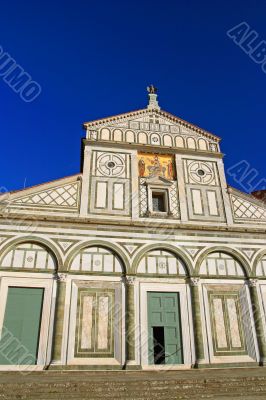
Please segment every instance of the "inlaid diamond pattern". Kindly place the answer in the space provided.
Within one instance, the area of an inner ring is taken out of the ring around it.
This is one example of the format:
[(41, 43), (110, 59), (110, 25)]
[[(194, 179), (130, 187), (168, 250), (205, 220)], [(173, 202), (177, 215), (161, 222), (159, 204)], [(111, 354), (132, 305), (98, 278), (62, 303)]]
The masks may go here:
[(260, 220), (266, 220), (266, 208), (259, 207), (259, 206), (244, 199), (233, 195), (234, 196), (231, 196), (233, 207), (234, 214), (235, 218), (247, 219)]
[(180, 215), (179, 205), (178, 201), (177, 192), (176, 183), (174, 182), (171, 187), (170, 190), (170, 195), (171, 213), (172, 213), (174, 217), (178, 218)]
[(17, 199), (12, 202), (16, 203), (30, 205), (38, 205), (68, 207), (75, 208), (78, 204), (79, 182), (72, 183), (62, 186), (48, 190), (39, 192), (34, 194)]
[(140, 216), (145, 216), (146, 212), (147, 214), (148, 201), (147, 192), (147, 188), (145, 184), (145, 179), (141, 178), (140, 181)]

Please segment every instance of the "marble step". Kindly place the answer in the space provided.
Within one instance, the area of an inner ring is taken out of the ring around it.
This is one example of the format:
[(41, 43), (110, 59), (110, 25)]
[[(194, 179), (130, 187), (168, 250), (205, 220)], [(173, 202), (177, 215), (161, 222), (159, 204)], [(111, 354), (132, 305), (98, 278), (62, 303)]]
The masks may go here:
[(254, 399), (266, 399), (266, 368), (255, 369), (212, 371), (207, 370), (203, 371), (172, 372), (152, 373), (143, 371), (137, 372), (82, 372), (42, 372), (23, 375), (19, 373), (0, 373), (0, 400), (56, 400), (110, 399), (141, 400), (174, 399), (178, 400), (193, 399), (216, 399), (220, 400), (237, 399), (249, 400)]

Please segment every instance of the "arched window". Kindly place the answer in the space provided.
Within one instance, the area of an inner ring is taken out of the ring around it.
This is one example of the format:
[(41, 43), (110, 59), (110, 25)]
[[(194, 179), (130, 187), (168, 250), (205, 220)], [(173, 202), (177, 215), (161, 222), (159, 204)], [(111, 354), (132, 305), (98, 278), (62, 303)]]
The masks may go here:
[(144, 132), (140, 132), (138, 136), (138, 142), (143, 144), (147, 144), (147, 134)]
[(122, 273), (123, 269), (122, 264), (119, 258), (110, 250), (106, 248), (100, 247), (89, 247), (83, 249), (75, 256), (70, 265), (70, 270), (73, 271), (89, 272), (98, 273)]
[(187, 141), (187, 147), (191, 149), (196, 149), (196, 143), (194, 139), (192, 138), (188, 138)]
[(198, 140), (198, 146), (200, 150), (207, 150), (207, 144), (206, 140), (205, 140), (201, 138), (201, 139)]
[(176, 147), (180, 147), (183, 148), (184, 146), (184, 139), (180, 136), (176, 136), (175, 139), (175, 145)]
[(164, 146), (167, 146), (172, 147), (173, 145), (172, 139), (170, 135), (164, 135), (163, 138), (163, 142)]
[(168, 251), (159, 249), (157, 250), (153, 250), (146, 253), (143, 257), (139, 263), (137, 270), (137, 274), (147, 274), (168, 275), (173, 275), (186, 276), (186, 268), (183, 262), (179, 257)]
[(209, 254), (204, 260), (201, 265), (200, 270), (200, 275), (205, 276), (221, 276), (226, 277), (226, 276), (230, 277), (235, 276), (244, 277), (245, 273), (243, 268), (239, 262), (229, 254), (222, 252), (215, 252)]
[(256, 276), (265, 277), (266, 277), (266, 254), (259, 262), (257, 266), (256, 272)]
[(16, 245), (12, 248), (1, 258), (0, 265), (1, 268), (28, 269), (41, 270), (56, 270), (56, 262), (54, 257), (52, 253), (45, 247), (39, 244), (27, 242), (28, 243), (21, 243)]

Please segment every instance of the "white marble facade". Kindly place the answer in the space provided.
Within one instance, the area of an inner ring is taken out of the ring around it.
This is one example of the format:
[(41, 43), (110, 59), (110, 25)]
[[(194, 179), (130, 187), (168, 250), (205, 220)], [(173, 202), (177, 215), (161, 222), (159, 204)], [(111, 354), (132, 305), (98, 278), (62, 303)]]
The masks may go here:
[[(83, 170), (75, 175), (35, 187), (4, 194), (0, 198), (0, 345), (4, 335), (7, 310), (8, 291), (10, 287), (40, 287), (44, 289), (36, 365), (27, 368), (141, 368), (145, 369), (188, 368), (199, 366), (256, 363), (264, 364), (266, 353), (266, 278), (265, 203), (248, 194), (227, 186), (219, 137), (160, 109), (152, 88), (148, 108), (83, 124), (87, 136), (83, 140)], [(183, 364), (154, 364), (149, 361), (148, 313), (147, 292), (178, 293)], [(0, 365), (0, 369), (17, 369), (22, 367), (11, 363)]]

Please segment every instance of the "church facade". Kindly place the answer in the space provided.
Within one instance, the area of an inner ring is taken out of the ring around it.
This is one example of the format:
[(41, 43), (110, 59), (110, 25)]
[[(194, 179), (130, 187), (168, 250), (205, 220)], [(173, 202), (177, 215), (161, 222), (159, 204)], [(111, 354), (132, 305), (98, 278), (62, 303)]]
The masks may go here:
[(0, 370), (64, 369), (177, 369), (255, 365), (264, 365), (266, 358), (266, 205), (262, 200), (227, 186), (219, 137), (160, 109), (155, 88), (150, 86), (148, 107), (144, 109), (85, 123), (86, 137), (83, 141), (82, 173), (22, 190), (3, 194), (0, 201)]

